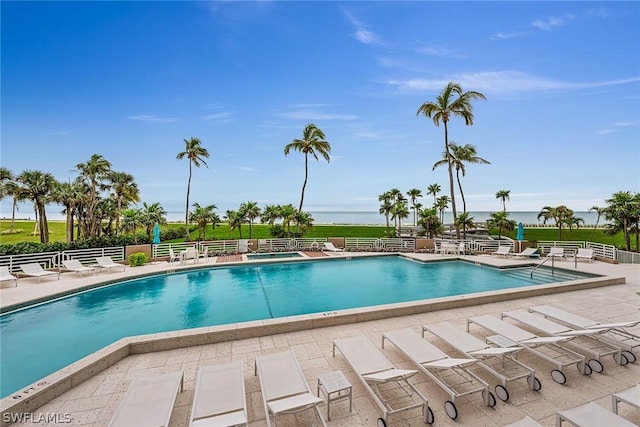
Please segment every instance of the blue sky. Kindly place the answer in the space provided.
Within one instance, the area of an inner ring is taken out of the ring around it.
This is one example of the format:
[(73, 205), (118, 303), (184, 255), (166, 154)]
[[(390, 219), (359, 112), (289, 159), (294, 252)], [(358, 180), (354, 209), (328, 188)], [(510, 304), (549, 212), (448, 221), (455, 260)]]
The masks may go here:
[[(475, 125), (466, 127), (461, 119), (452, 119), (449, 139), (460, 144), (473, 144), (490, 165), (470, 165), (462, 182), (469, 211), (494, 211), (502, 208), (494, 193), (502, 189), (512, 192), (506, 209), (539, 211), (544, 205), (566, 205), (577, 211), (600, 205), (615, 191), (640, 190), (640, 2), (226, 2), (2, 2), (2, 131), (1, 164), (17, 174), (26, 169), (44, 170), (63, 182), (76, 176), (75, 166), (97, 152), (113, 163), (113, 169), (133, 174), (140, 188), (143, 202), (160, 202), (169, 212), (182, 212), (184, 207), (189, 162), (175, 160), (185, 138), (198, 137), (211, 154), (208, 166), (193, 170), (191, 202), (217, 205), (220, 213), (246, 202), (298, 205), (304, 176), (303, 154), (283, 155), (284, 145), (301, 136), (305, 124), (314, 123), (323, 130), (332, 147), (331, 162), (311, 160), (304, 210), (378, 210), (378, 194), (395, 187), (405, 191), (438, 183), (448, 195), (447, 168), (431, 170), (444, 149), (444, 129), (415, 114), (422, 102), (433, 101), (449, 81), (459, 82), (465, 90), (481, 91), (488, 100), (474, 102)], [(10, 200), (2, 200), (2, 214), (10, 213)], [(28, 204), (20, 212), (32, 212)]]

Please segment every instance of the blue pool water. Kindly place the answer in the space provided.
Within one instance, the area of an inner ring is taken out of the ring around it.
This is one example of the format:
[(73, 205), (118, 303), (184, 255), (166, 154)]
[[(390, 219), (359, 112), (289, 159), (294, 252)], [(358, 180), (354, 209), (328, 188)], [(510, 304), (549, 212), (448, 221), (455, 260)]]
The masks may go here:
[[(377, 305), (525, 286), (541, 283), (541, 279), (529, 280), (529, 269), (509, 269), (504, 271), (459, 261), (421, 263), (398, 257), (374, 257), (303, 262), (264, 264), (214, 268), (138, 279), (78, 294), (0, 316), (0, 349), (1, 397), (6, 396), (121, 338), (128, 336), (278, 317)], [(545, 282), (559, 281), (557, 277)]]

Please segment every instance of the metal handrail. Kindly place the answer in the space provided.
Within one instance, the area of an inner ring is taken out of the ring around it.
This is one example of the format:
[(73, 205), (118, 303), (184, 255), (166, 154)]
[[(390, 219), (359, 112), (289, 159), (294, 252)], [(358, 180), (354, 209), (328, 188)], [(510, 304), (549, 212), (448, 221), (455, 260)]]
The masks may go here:
[(551, 274), (554, 275), (555, 271), (554, 261), (555, 257), (556, 256), (552, 256), (545, 258), (545, 259), (533, 267), (530, 273), (530, 278), (534, 277), (533, 276), (534, 271), (538, 269), (539, 267), (545, 263), (550, 259), (552, 260), (551, 269)]

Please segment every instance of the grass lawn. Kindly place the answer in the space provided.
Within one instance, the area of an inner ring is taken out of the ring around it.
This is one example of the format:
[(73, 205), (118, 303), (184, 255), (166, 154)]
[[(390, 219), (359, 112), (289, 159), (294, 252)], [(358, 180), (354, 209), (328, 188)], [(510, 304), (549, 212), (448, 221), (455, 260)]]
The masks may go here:
[[(344, 225), (316, 225), (303, 236), (309, 238), (348, 237), (369, 237), (378, 238), (385, 237), (386, 226)], [(39, 234), (32, 235), (35, 225), (35, 221), (16, 221), (14, 227), (20, 233), (6, 234), (10, 227), (10, 220), (0, 220), (0, 244), (13, 244), (21, 242), (39, 242)], [(602, 229), (582, 228), (573, 231), (563, 230), (562, 240), (569, 241), (589, 241), (614, 245), (618, 247), (624, 247), (624, 239), (622, 234), (611, 236), (606, 235)], [(525, 238), (530, 241), (553, 241), (558, 240), (558, 230), (554, 228), (534, 228), (525, 228)], [(221, 239), (237, 239), (241, 236), (238, 229), (230, 231), (226, 224), (221, 224), (213, 231), (209, 226), (204, 240)], [(66, 241), (65, 221), (49, 221), (50, 241)], [(252, 238), (270, 238), (269, 226), (265, 224), (253, 224)], [(242, 226), (242, 238), (249, 238), (249, 224)], [(184, 226), (178, 223), (170, 223), (162, 228), (179, 228)], [(192, 239), (198, 239), (198, 233), (196, 229), (190, 233)], [(506, 236), (516, 239), (516, 231), (505, 233)], [(497, 229), (491, 232), (497, 236)]]

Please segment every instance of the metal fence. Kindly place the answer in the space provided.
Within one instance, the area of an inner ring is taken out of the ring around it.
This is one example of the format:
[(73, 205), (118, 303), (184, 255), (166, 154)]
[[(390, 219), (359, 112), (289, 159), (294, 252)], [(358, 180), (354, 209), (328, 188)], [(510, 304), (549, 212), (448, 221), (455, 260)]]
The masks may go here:
[(96, 262), (96, 258), (105, 256), (109, 256), (115, 261), (124, 261), (125, 247), (109, 247), (107, 248), (96, 248), (51, 252), (0, 256), (0, 266), (7, 266), (10, 272), (17, 272), (20, 265), (31, 263), (38, 263), (45, 269), (58, 269), (58, 272), (62, 266), (62, 261), (72, 259), (76, 259), (85, 264), (91, 264)]

